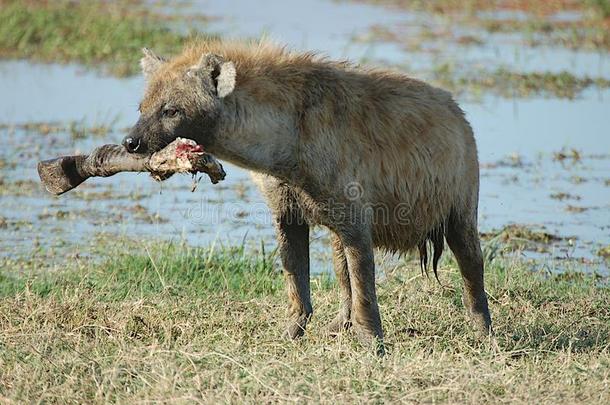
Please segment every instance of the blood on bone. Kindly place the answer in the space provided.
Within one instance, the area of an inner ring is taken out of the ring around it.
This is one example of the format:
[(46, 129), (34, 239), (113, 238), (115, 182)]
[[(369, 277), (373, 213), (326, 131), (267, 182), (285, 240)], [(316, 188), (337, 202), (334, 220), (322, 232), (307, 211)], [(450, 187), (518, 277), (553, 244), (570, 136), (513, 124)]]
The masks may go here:
[(188, 143), (182, 143), (176, 146), (176, 157), (181, 158), (188, 158), (190, 154), (197, 153), (203, 153), (204, 151), (202, 145), (195, 145)]

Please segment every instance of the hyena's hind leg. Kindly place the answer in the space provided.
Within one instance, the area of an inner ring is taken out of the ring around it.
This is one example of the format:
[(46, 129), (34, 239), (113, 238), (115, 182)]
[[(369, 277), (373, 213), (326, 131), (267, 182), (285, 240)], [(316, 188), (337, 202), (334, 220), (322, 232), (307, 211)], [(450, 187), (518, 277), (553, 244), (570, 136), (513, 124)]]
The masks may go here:
[(341, 297), (341, 306), (339, 312), (333, 321), (328, 324), (326, 329), (329, 334), (334, 335), (351, 328), (351, 314), (352, 298), (351, 287), (346, 256), (345, 255), (344, 247), (339, 237), (333, 232), (331, 232), (331, 242), (333, 253), (333, 266), (340, 289)]
[(463, 302), (478, 330), (486, 334), (492, 333), (491, 322), (487, 298), (484, 288), (484, 266), (477, 226), (476, 207), (473, 212), (464, 213), (452, 212), (447, 223), (446, 238), (449, 246), (457, 260), (464, 283)]

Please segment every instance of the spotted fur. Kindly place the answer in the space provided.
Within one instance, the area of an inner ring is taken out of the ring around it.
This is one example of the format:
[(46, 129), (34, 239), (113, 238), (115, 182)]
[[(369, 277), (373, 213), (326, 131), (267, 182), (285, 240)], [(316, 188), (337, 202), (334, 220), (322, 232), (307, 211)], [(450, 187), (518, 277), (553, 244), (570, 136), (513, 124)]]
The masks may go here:
[[(483, 267), (477, 231), (477, 214), (479, 179), (478, 159), (473, 132), (462, 111), (449, 93), (394, 71), (361, 67), (344, 61), (332, 61), (313, 53), (293, 52), (270, 43), (212, 40), (191, 45), (181, 54), (166, 61), (147, 51), (142, 63), (147, 79), (147, 89), (141, 105), (142, 116), (130, 135), (142, 138), (148, 154), (179, 136), (194, 138), (215, 155), (252, 171), (276, 218), (279, 242), (289, 290), (291, 320), (287, 332), (292, 338), (301, 335), (310, 316), (308, 236), (309, 226), (324, 225), (333, 232), (335, 265), (344, 296), (341, 313), (331, 330), (354, 324), (362, 337), (381, 340), (382, 334), (374, 283), (373, 246), (400, 253), (418, 247), (422, 258), (422, 268), (428, 264), (428, 243), (433, 247), (432, 267), (436, 276), (445, 238), (458, 259), (465, 283), (465, 304), (483, 329), (490, 330), (490, 319), (483, 287)], [(179, 106), (182, 116), (170, 122), (161, 113), (167, 105)]]

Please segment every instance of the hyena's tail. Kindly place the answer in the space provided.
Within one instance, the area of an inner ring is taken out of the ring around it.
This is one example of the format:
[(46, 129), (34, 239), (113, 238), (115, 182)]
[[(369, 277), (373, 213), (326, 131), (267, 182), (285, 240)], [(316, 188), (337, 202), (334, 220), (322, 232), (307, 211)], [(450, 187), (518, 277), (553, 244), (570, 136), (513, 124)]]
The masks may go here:
[(446, 227), (445, 226), (445, 222), (443, 221), (436, 227), (430, 231), (419, 245), (418, 247), (420, 258), (420, 265), (422, 273), (428, 274), (429, 255), (428, 252), (431, 251), (432, 255), (432, 266), (435, 278), (439, 284), (441, 284), (437, 274), (438, 263), (443, 251), (444, 247)]

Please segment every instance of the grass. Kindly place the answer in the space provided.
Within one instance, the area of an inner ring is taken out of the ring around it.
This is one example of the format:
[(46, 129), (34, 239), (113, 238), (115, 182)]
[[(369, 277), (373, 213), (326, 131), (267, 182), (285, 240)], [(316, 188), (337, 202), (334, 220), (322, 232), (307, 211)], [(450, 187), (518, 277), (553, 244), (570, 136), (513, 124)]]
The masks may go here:
[(470, 70), (464, 73), (458, 72), (452, 64), (445, 63), (436, 66), (432, 74), (432, 78), (436, 83), (457, 93), (469, 92), (473, 94), (479, 94), (484, 91), (489, 91), (505, 97), (531, 97), (537, 95), (559, 98), (575, 99), (585, 90), (590, 88), (605, 89), (610, 88), (610, 80), (600, 77), (577, 76), (567, 71), (555, 72), (515, 72), (503, 67), (498, 68), (492, 71), (482, 70), (474, 71)]
[(74, 120), (65, 123), (57, 122), (47, 122), (35, 121), (18, 124), (12, 124), (0, 123), (0, 130), (14, 131), (17, 130), (41, 135), (45, 135), (61, 133), (68, 133), (72, 139), (83, 139), (95, 137), (105, 137), (110, 133), (116, 130), (116, 124), (119, 118), (118, 116), (111, 120), (101, 121), (88, 125), (84, 119), (78, 121)]
[(103, 2), (98, 0), (70, 2), (62, 0), (55, 2), (46, 2), (0, 0), (0, 58), (27, 58), (47, 62), (76, 62), (92, 67), (102, 67), (106, 72), (119, 76), (125, 76), (137, 73), (142, 47), (154, 47), (159, 54), (172, 54), (181, 49), (193, 35), (180, 33), (169, 29), (162, 17), (146, 11), (137, 1)]
[(531, 15), (545, 16), (568, 10), (573, 11), (579, 11), (586, 14), (588, 18), (605, 18), (610, 17), (610, 0), (495, 0), (491, 1), (487, 0), (358, 0), (364, 2), (389, 5), (391, 6), (440, 14), (459, 14), (474, 15), (481, 11), (516, 11)]
[(602, 18), (610, 18), (610, 0), (586, 0), (585, 4), (591, 9), (592, 9), (595, 14)]
[(495, 249), (511, 252), (527, 250), (541, 252), (547, 252), (551, 244), (572, 239), (568, 237), (562, 237), (548, 232), (543, 229), (535, 230), (528, 226), (516, 224), (511, 224), (505, 226), (501, 229), (486, 233), (481, 234), (482, 239), (489, 241), (488, 247), (494, 246)]
[(475, 14), (480, 11), (500, 10), (509, 11), (518, 11), (534, 15), (547, 15), (566, 10), (574, 10), (589, 13), (593, 16), (600, 18), (604, 18), (610, 16), (610, 0), (495, 0), (491, 1), (487, 0), (362, 0), (370, 3), (383, 4), (403, 8), (413, 9), (444, 14), (458, 13), (471, 14)]
[(278, 338), (285, 320), (285, 293), (275, 254), (223, 247), (202, 249), (173, 244), (144, 243), (121, 243), (105, 248), (105, 261), (78, 259), (65, 269), (43, 272), (34, 265), (4, 258), (0, 282), (0, 400), (8, 402), (206, 402), (380, 402), (607, 403), (610, 399), (610, 289), (599, 286), (599, 280), (575, 272), (557, 276), (530, 273), (521, 262), (495, 258), (487, 267), (487, 282), (495, 324), (496, 342), (479, 342), (469, 328), (460, 300), (460, 279), (453, 260), (446, 260), (440, 271), (444, 288), (421, 276), (418, 270), (402, 268), (388, 273), (378, 289), (389, 354), (381, 361), (359, 346), (349, 333), (335, 339), (325, 336), (320, 329), (338, 310), (339, 294), (329, 278), (313, 278), (312, 291), (316, 313), (304, 338), (294, 343)]
[[(548, 45), (558, 45), (573, 49), (580, 50), (584, 48), (605, 51), (610, 50), (610, 0), (518, 0), (514, 1), (498, 0), (494, 1), (470, 0), (353, 0), (354, 1), (377, 4), (430, 13), (447, 18), (445, 24), (451, 27), (449, 32), (462, 31), (464, 25), (480, 28), (492, 34), (497, 32), (522, 33), (523, 43), (529, 46)], [(553, 15), (565, 11), (574, 13), (577, 18), (571, 20), (553, 19)], [(505, 13), (505, 18), (498, 18), (499, 13)], [(453, 39), (450, 34), (445, 40), (449, 41)], [(516, 17), (511, 15), (511, 12), (519, 13)], [(413, 40), (411, 33), (408, 40)]]

